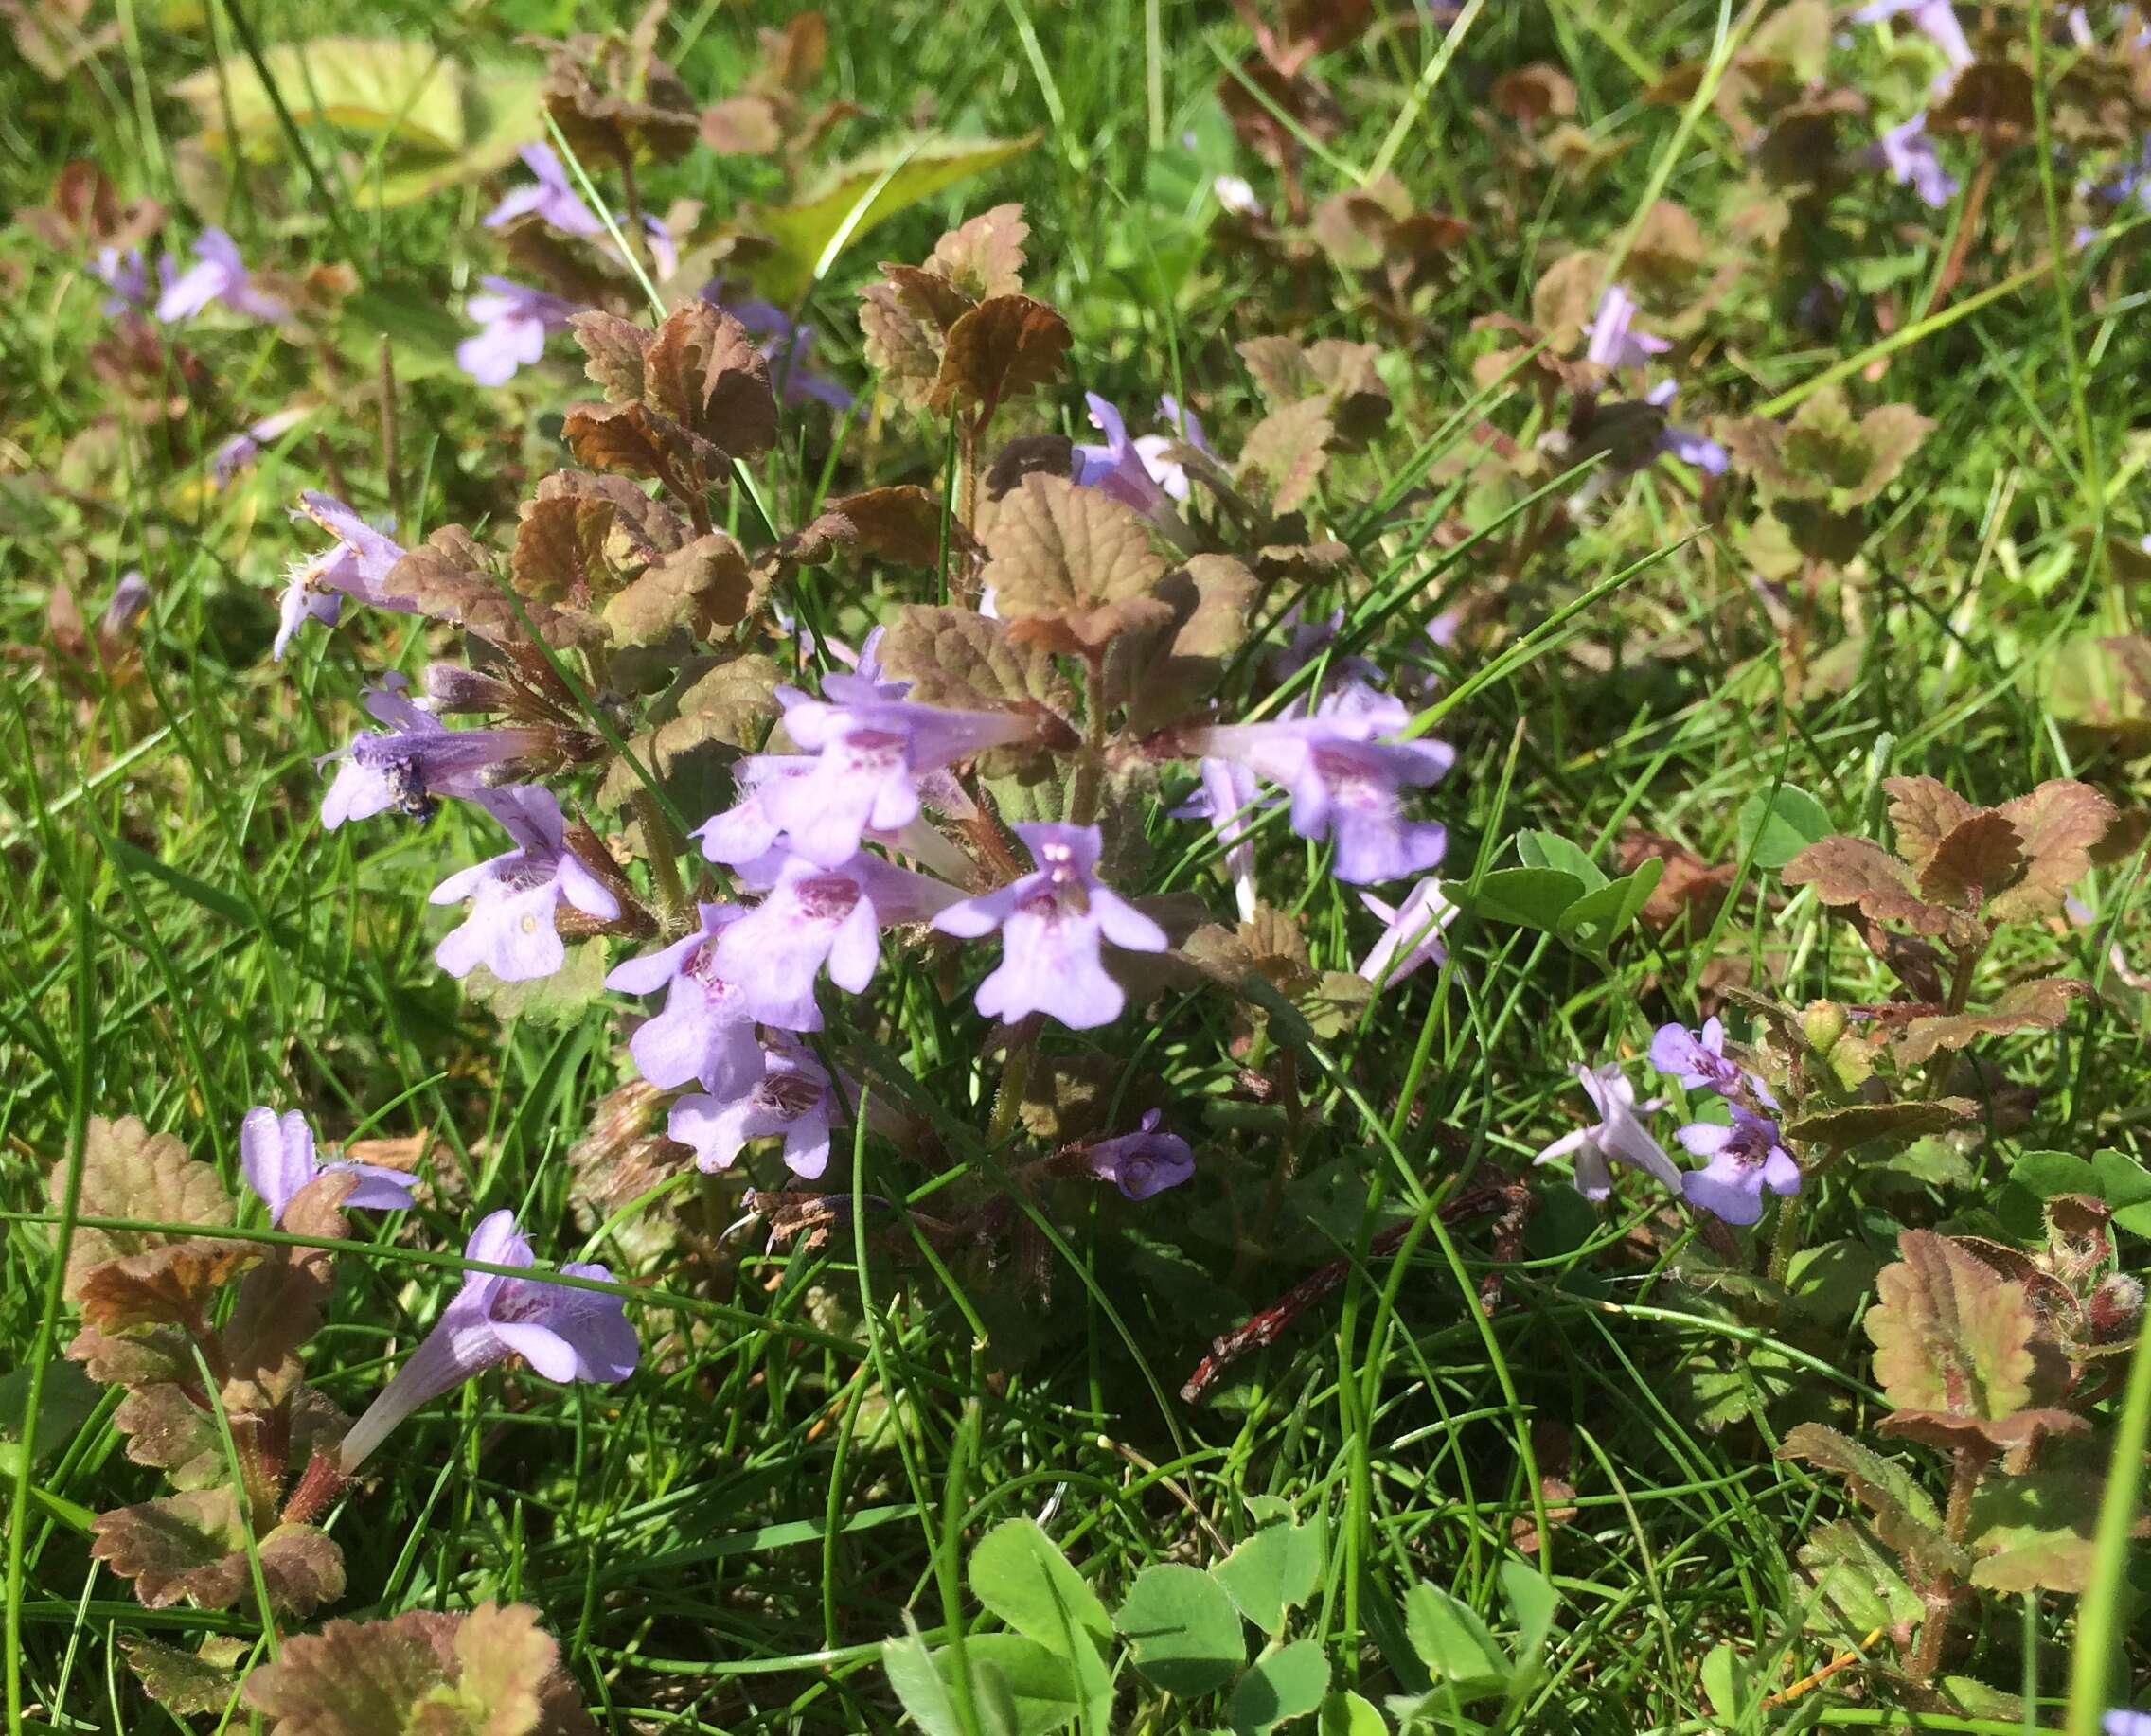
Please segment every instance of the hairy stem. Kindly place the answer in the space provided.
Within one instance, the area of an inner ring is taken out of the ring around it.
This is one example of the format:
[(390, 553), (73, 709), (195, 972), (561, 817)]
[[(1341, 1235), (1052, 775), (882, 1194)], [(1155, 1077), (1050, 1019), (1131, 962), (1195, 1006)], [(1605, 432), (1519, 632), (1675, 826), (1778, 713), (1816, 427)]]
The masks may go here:
[(1085, 711), (1083, 743), (1077, 758), (1068, 808), (1069, 824), (1089, 826), (1096, 821), (1103, 782), (1106, 726), (1106, 702), (1103, 651), (1087, 652), (1084, 663)]
[(633, 796), (637, 817), (641, 824), (653, 878), (661, 902), (667, 935), (675, 936), (685, 932), (690, 924), (689, 902), (679, 863), (680, 841), (649, 788), (642, 788)]

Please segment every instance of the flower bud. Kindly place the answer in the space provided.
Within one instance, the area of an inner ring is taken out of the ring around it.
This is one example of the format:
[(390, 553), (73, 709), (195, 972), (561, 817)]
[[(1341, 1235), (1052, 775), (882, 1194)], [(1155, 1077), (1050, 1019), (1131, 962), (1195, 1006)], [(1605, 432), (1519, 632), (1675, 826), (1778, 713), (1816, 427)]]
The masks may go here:
[(2093, 1291), (2086, 1303), (2086, 1316), (2095, 1340), (2104, 1343), (2119, 1341), (2133, 1337), (2143, 1310), (2144, 1291), (2141, 1281), (2125, 1273), (2111, 1273)]
[(488, 712), (507, 709), (513, 696), (507, 683), (459, 664), (433, 662), (424, 669), (423, 687), (432, 710), (445, 713)]
[(1817, 1054), (1827, 1054), (1839, 1042), (1847, 1028), (1847, 1017), (1843, 1005), (1828, 1001), (1815, 1001), (1803, 1011), (1801, 1021), (1804, 1037)]

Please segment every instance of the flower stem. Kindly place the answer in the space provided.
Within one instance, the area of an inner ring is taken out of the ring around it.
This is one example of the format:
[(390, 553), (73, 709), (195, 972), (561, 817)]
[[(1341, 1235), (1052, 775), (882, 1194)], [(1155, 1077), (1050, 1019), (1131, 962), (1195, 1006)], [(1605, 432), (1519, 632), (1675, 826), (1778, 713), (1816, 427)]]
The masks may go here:
[(308, 1524), (325, 1511), (348, 1481), (332, 1458), (316, 1449), (279, 1516), (283, 1524)]
[(1084, 659), (1085, 711), (1082, 746), (1078, 753), (1068, 808), (1068, 824), (1080, 826), (1095, 824), (1102, 790), (1106, 727), (1106, 703), (1103, 652), (1092, 650)]
[(1803, 1246), (1804, 1187), (1808, 1178), (1804, 1176), (1804, 1193), (1784, 1196), (1780, 1202), (1767, 1274), (1773, 1284), (1784, 1284), (1787, 1281), (1790, 1264)]
[(643, 831), (653, 879), (660, 897), (667, 935), (684, 934), (689, 926), (689, 904), (679, 864), (679, 841), (648, 788), (638, 790), (633, 798)]

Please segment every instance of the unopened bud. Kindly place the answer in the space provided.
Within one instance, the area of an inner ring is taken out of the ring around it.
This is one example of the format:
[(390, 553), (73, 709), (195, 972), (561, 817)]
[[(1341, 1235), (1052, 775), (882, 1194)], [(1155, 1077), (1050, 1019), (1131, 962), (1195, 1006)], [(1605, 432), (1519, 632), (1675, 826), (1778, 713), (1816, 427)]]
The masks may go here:
[(2104, 1280), (2092, 1292), (2086, 1304), (2086, 1315), (2096, 1342), (2115, 1342), (2133, 1335), (2143, 1311), (2144, 1292), (2142, 1282), (2128, 1274), (2113, 1273)]
[(1847, 1015), (1843, 1005), (1828, 1001), (1815, 1001), (1804, 1010), (1801, 1020), (1804, 1036), (1812, 1049), (1819, 1054), (1826, 1054), (1835, 1048), (1846, 1030)]
[(459, 664), (434, 662), (426, 666), (423, 677), (424, 691), (434, 710), (444, 713), (490, 712), (507, 709), (513, 694), (505, 682)]

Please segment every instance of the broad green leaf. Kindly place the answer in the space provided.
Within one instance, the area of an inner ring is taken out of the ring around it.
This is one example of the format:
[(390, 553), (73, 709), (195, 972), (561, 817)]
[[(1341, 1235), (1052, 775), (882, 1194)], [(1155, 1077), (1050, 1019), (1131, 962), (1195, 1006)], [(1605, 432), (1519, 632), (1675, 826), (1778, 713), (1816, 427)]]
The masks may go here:
[(1558, 1607), (1558, 1595), (1542, 1572), (1523, 1561), (1512, 1558), (1502, 1561), (1497, 1570), (1503, 1593), (1519, 1630), (1515, 1659), (1520, 1674), (1531, 1673), (1550, 1636)]
[(1863, 1317), (1863, 1327), (1875, 1347), (1875, 1378), (1896, 1408), (1943, 1411), (1991, 1420), (2007, 1416), (2031, 1403), (2038, 1318), (2024, 1285), (2004, 1279), (1969, 1250), (1935, 1231), (1909, 1231), (1899, 1238), (1900, 1261), (1883, 1268), (1876, 1280), (1880, 1302)]
[(504, 983), (483, 965), (476, 966), (465, 980), (466, 990), (475, 998), (484, 1001), (501, 1020), (518, 1019), (542, 1026), (562, 1026), (579, 1021), (603, 998), (608, 948), (602, 939), (594, 938), (566, 945), (562, 967), (548, 977)]
[(1606, 884), (1574, 902), (1561, 912), (1555, 930), (1563, 940), (1582, 950), (1602, 956), (1614, 939), (1635, 920), (1665, 870), (1662, 858), (1647, 858), (1633, 873)]
[(1787, 1433), (1778, 1457), (1801, 1460), (1842, 1475), (1852, 1494), (1873, 1515), (1874, 1532), (1927, 1578), (1962, 1573), (1967, 1565), (1964, 1550), (1947, 1539), (1933, 1500), (1903, 1466), (1835, 1429), (1814, 1424), (1800, 1424)]
[(1132, 1648), (1135, 1667), (1153, 1686), (1186, 1699), (1216, 1692), (1237, 1674), (1246, 1661), (1246, 1645), (1240, 1613), (1217, 1578), (1190, 1566), (1166, 1562), (1148, 1567), (1137, 1577), (1114, 1621)]
[(1227, 1717), (1235, 1736), (1262, 1736), (1291, 1720), (1319, 1709), (1329, 1688), (1330, 1668), (1320, 1642), (1302, 1639), (1258, 1658), (1235, 1686), (1227, 1704)]
[(542, 94), (543, 75), (517, 68), (479, 69), (471, 79), (465, 100), (466, 139), (451, 155), (400, 157), (353, 189), (363, 203), (383, 208), (395, 208), (507, 169), (524, 147), (546, 137)]
[(1556, 869), (1525, 867), (1490, 872), (1483, 877), (1476, 888), (1457, 888), (1451, 895), (1459, 904), (1481, 918), (1552, 932), (1555, 930), (1564, 912), (1585, 895), (1588, 889), (1576, 876)]
[(1752, 1700), (1752, 1661), (1730, 1643), (1721, 1642), (1706, 1655), (1701, 1667), (1701, 1682), (1719, 1722), (1732, 1727), (1740, 1723)]
[(1782, 869), (1804, 849), (1830, 835), (1832, 827), (1828, 815), (1817, 800), (1796, 785), (1781, 784), (1774, 792), (1765, 789), (1748, 798), (1735, 820), (1739, 853), (1761, 869), (1773, 872)]
[(1241, 1613), (1267, 1636), (1282, 1633), (1287, 1614), (1313, 1594), (1321, 1576), (1324, 1538), (1318, 1526), (1271, 1525), (1241, 1542), (1211, 1571)]
[[(260, 57), (277, 96), (295, 124), (325, 123), (344, 130), (388, 137), (434, 152), (455, 153), (470, 140), (465, 112), (465, 76), (459, 66), (422, 40), (330, 36), (270, 45)], [(270, 155), (282, 147), (283, 131), (275, 101), (248, 54), (233, 53), (221, 67), (204, 68), (171, 87), (200, 116), (205, 141), (213, 150), (228, 126), (248, 154)]]
[(1322, 1705), (1318, 1726), (1319, 1736), (1389, 1736), (1389, 1726), (1379, 1710), (1357, 1692), (1342, 1691), (1330, 1695)]
[(748, 266), (756, 286), (772, 299), (789, 306), (809, 289), (831, 241), (849, 225), (847, 243), (856, 243), (874, 228), (911, 206), (973, 176), (999, 167), (1035, 146), (1041, 134), (1034, 133), (1018, 139), (943, 140), (922, 139), (884, 148), (837, 168), (823, 189), (803, 203), (751, 211), (748, 225), (769, 238), (773, 249)]
[(2127, 1154), (2108, 1148), (2095, 1152), (2092, 1161), (2099, 1181), (2098, 1194), (2114, 1212), (2113, 1224), (2139, 1236), (2151, 1237), (2151, 1173)]
[(2099, 1472), (2071, 1466), (2044, 1464), (2027, 1475), (1988, 1477), (1972, 1497), (1968, 1531), (1969, 1547), (1974, 1557), (1972, 1583), (1994, 1590), (2018, 1592), (2040, 1589), (2079, 1594), (2088, 1588), (2096, 1554), (2094, 1534), (2105, 1481)]
[(882, 1646), (882, 1661), (885, 1674), (905, 1710), (927, 1736), (963, 1736), (963, 1727), (947, 1684), (907, 1613), (906, 1623), (911, 1629), (904, 1638), (886, 1640)]
[(1924, 1607), (1886, 1551), (1863, 1525), (1842, 1520), (1824, 1525), (1812, 1533), (1800, 1551), (1801, 1562), (1815, 1581), (1816, 1596), (1806, 1608), (1805, 1624), (1809, 1631), (1859, 1640), (1875, 1629), (1908, 1625), (1920, 1618)]
[(1411, 1643), (1436, 1684), (1433, 1697), (1466, 1704), (1503, 1693), (1513, 1674), (1509, 1658), (1477, 1613), (1452, 1594), (1424, 1581), (1412, 1588), (1405, 1601), (1407, 1628)]
[(1556, 834), (1540, 830), (1523, 830), (1517, 835), (1518, 859), (1523, 866), (1555, 869), (1575, 876), (1588, 892), (1596, 892), (1609, 884), (1609, 877), (1584, 849)]
[[(74, 1361), (56, 1360), (47, 1363), (30, 1457), (34, 1464), (67, 1444), (98, 1405), (98, 1388)], [(32, 1373), (28, 1368), (17, 1368), (0, 1376), (0, 1428), (9, 1439), (0, 1444), (0, 1474), (12, 1479), (21, 1459), (21, 1426)]]
[(979, 1542), (969, 1563), (969, 1583), (979, 1602), (1017, 1632), (1067, 1658), (1076, 1655), (1078, 1629), (1103, 1642), (1111, 1639), (1113, 1627), (1103, 1605), (1048, 1536), (1029, 1518), (1006, 1520)]
[[(1082, 1693), (1068, 1658), (1018, 1634), (979, 1634), (967, 1637), (963, 1658), (972, 1672), (974, 1693), (979, 1702), (996, 1701), (1009, 1716), (1009, 1736), (1040, 1736), (1074, 1722), (1081, 1709)], [(953, 1645), (936, 1649), (933, 1658), (943, 1678), (952, 1684), (958, 1664)]]

